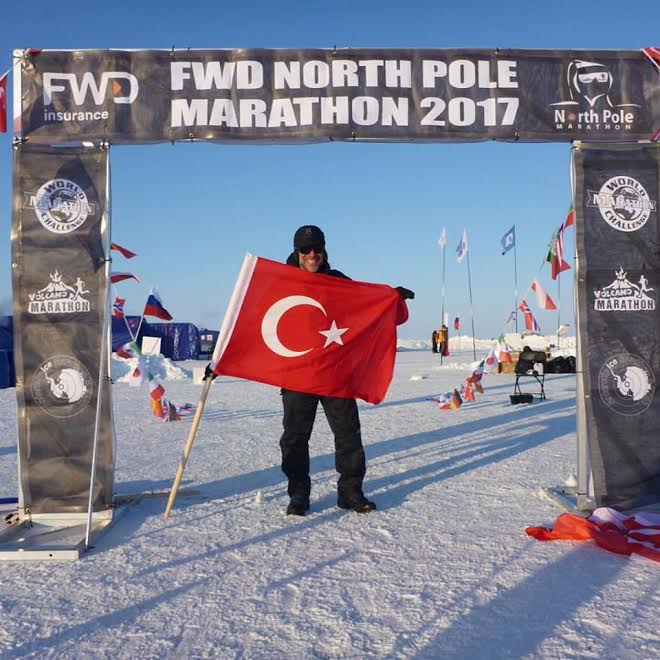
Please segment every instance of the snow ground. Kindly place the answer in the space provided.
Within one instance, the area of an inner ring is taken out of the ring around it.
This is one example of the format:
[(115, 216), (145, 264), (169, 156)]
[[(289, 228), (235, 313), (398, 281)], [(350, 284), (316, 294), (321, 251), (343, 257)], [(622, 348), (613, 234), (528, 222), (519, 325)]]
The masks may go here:
[[(575, 376), (550, 374), (546, 380), (547, 402), (511, 407), (512, 375), (487, 375), (485, 395), (456, 411), (441, 411), (428, 398), (458, 386), (469, 373), (472, 347), (439, 363), (439, 357), (428, 350), (399, 351), (393, 382), (386, 400), (378, 406), (359, 404), (369, 468), (364, 490), (377, 501), (379, 511), (364, 516), (336, 509), (333, 441), (321, 411), (312, 438), (313, 507), (306, 518), (285, 517), (286, 491), (279, 467), (280, 401), (277, 389), (224, 376), (214, 382), (182, 487), (197, 494), (178, 498), (170, 520), (163, 521), (164, 498), (145, 499), (129, 508), (81, 561), (54, 563), (0, 563), (0, 657), (57, 658), (440, 658), (659, 658), (660, 572), (654, 562), (627, 559), (579, 542), (540, 543), (524, 535), (524, 526), (551, 523), (560, 511), (537, 494), (541, 487), (563, 483), (575, 469)], [(169, 489), (191, 421), (163, 425), (150, 416), (146, 384), (138, 391), (120, 382), (113, 387), (118, 447), (115, 489), (118, 495)], [(15, 391), (0, 389), (0, 497), (16, 495)], [(197, 401), (201, 388), (186, 378), (165, 381), (168, 397), (178, 404)], [(179, 363), (189, 373), (201, 363)]]

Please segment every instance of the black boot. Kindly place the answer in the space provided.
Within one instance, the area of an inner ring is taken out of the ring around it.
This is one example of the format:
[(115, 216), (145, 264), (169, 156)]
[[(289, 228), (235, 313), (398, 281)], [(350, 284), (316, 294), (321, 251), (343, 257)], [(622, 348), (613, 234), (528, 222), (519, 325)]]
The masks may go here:
[(368, 513), (377, 509), (376, 504), (372, 501), (368, 500), (360, 490), (354, 493), (344, 494), (338, 494), (337, 506), (343, 509), (352, 510), (358, 513)]
[(289, 515), (304, 516), (306, 511), (308, 511), (310, 507), (310, 503), (309, 498), (301, 495), (295, 495), (291, 497), (291, 498), (289, 503), (287, 507), (286, 514)]

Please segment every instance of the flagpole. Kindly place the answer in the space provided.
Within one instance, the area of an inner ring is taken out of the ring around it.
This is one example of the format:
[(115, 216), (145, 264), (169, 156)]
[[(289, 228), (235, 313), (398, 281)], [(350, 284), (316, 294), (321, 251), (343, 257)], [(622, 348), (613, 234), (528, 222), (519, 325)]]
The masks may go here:
[(183, 475), (192, 447), (205, 405), (210, 387), (213, 381), (211, 376), (208, 376), (205, 383), (193, 421), (175, 477), (165, 510), (164, 519), (168, 519), (176, 497)]
[[(443, 256), (442, 279), (442, 292), (441, 315), (441, 329), (444, 324), (445, 296), (445, 275), (446, 253), (446, 237), (445, 241), (442, 247), (443, 249)], [(443, 352), (441, 350), (440, 360), (442, 366), (443, 363)], [(449, 333), (447, 328), (447, 335), (446, 342), (448, 346), (448, 337)]]
[(469, 292), (470, 306), (471, 316), (473, 352), (473, 358), (476, 362), (476, 348), (475, 337), (474, 320), (473, 305), (472, 294), (471, 281), (470, 266), (469, 249), (466, 253), (467, 265), (468, 278)]
[(517, 251), (515, 237), (514, 233), (514, 243), (513, 247), (514, 251), (514, 298), (515, 304), (514, 309), (515, 327), (516, 335), (518, 332), (518, 300), (517, 277)]
[(557, 277), (557, 285), (558, 289), (557, 298), (557, 314), (558, 318), (557, 323), (557, 348), (559, 351), (560, 343), (560, 310), (561, 308), (560, 289), (561, 273), (559, 273)]

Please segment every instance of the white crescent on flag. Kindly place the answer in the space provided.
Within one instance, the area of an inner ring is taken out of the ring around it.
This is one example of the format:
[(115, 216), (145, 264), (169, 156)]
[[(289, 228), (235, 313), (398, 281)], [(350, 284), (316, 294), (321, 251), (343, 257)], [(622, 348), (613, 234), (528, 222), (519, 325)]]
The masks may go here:
[(325, 310), (321, 304), (313, 298), (306, 296), (295, 295), (286, 297), (277, 301), (269, 308), (263, 318), (261, 329), (262, 337), (269, 349), (275, 353), (284, 357), (297, 357), (309, 353), (313, 348), (301, 351), (295, 351), (290, 349), (283, 345), (278, 336), (277, 331), (278, 324), (283, 314), (294, 307), (302, 305), (309, 305), (320, 309), (326, 317), (327, 315)]
[[(278, 335), (278, 325), (281, 318), (287, 311), (297, 306), (306, 305), (315, 307), (323, 312), (324, 316), (328, 315), (319, 301), (307, 296), (295, 295), (283, 298), (274, 303), (267, 311), (262, 320), (261, 330), (262, 338), (270, 350), (283, 357), (298, 357), (309, 353), (313, 348), (300, 351), (294, 351), (283, 344)], [(343, 346), (341, 335), (349, 328), (338, 328), (334, 319), (329, 329), (317, 331), (326, 337), (324, 348), (328, 347), (332, 342)]]

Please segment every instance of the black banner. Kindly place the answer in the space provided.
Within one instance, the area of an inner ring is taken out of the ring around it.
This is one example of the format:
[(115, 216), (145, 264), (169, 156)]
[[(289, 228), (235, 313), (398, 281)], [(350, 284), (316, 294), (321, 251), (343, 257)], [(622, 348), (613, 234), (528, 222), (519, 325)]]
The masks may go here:
[(106, 256), (109, 251), (109, 231), (107, 211), (107, 150), (35, 147), (21, 144), (15, 149), (12, 246), (15, 360), (17, 380), (20, 504), (34, 513), (87, 512), (99, 378), (103, 379), (100, 433), (97, 457), (94, 510), (108, 509), (112, 503), (113, 469), (113, 436), (111, 398), (106, 361), (100, 374), (100, 359), (107, 291)]
[(660, 185), (660, 150), (655, 147), (582, 145), (573, 151), (576, 176), (575, 202), (578, 261), (578, 322), (583, 374), (587, 436), (597, 504), (627, 508), (660, 501), (660, 307), (660, 219), (658, 208)]
[(39, 144), (101, 139), (115, 144), (191, 140), (309, 142), (332, 140), (425, 141), (475, 141), (479, 140), (544, 141), (600, 140), (609, 142), (647, 140), (660, 125), (660, 95), (657, 70), (641, 51), (405, 49), (281, 49), (187, 50), (25, 51), (18, 78), (21, 112), (15, 127), (19, 135)]

